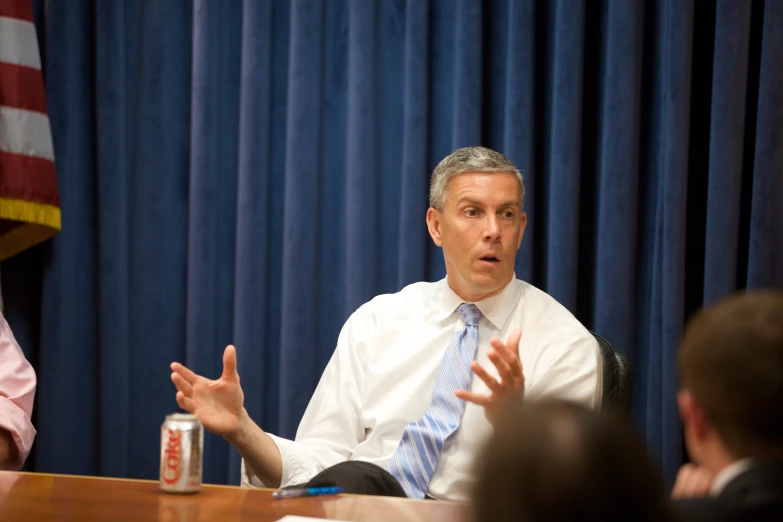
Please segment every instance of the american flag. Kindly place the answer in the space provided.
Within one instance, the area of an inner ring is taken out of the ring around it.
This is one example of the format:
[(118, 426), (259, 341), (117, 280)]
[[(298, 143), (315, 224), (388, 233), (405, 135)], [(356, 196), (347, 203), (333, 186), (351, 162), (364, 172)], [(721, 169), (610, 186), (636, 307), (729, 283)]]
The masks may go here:
[(31, 0), (0, 0), (0, 260), (4, 260), (56, 234), (61, 228), (60, 200), (55, 169), (54, 154), (38, 45)]

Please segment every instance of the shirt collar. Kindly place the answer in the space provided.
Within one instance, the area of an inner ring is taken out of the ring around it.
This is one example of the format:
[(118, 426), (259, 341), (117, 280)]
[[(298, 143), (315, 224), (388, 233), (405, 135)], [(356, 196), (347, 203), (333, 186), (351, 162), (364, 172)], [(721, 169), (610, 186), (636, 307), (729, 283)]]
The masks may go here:
[[(498, 294), (474, 303), (481, 312), (492, 324), (496, 329), (501, 329), (520, 299), (521, 288), (516, 282), (516, 275)], [(460, 304), (467, 302), (454, 292), (450, 287), (446, 278), (440, 281), (441, 293), (437, 301), (438, 310), (435, 317), (438, 322), (452, 315)]]
[(717, 473), (713, 480), (710, 490), (710, 496), (718, 496), (732, 480), (746, 471), (752, 466), (752, 459), (745, 459), (740, 459), (732, 463)]

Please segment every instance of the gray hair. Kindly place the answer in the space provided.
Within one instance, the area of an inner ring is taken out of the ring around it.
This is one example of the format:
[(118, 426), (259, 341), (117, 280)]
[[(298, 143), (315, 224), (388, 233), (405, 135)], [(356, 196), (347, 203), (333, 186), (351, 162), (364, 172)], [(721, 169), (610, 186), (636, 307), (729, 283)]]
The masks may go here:
[(443, 213), (447, 197), (447, 190), (451, 179), (460, 174), (474, 172), (492, 173), (497, 172), (507, 172), (512, 174), (517, 178), (519, 185), (520, 209), (524, 206), (525, 188), (522, 174), (508, 158), (500, 153), (485, 147), (465, 147), (455, 151), (441, 161), (434, 170), (431, 178), (429, 203), (431, 207)]

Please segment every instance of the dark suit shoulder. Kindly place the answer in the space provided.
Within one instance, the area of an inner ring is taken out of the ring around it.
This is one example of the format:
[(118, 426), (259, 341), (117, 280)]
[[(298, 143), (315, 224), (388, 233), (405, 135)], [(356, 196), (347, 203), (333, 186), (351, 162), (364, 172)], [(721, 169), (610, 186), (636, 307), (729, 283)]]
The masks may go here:
[(685, 521), (714, 521), (718, 522), (743, 521), (783, 521), (783, 461), (774, 460), (755, 463), (728, 483), (718, 497), (710, 498), (687, 499), (675, 501), (675, 507)]
[(718, 497), (733, 501), (740, 501), (753, 504), (775, 503), (783, 501), (783, 460), (755, 461), (748, 469), (731, 480)]
[(783, 521), (783, 501), (760, 503), (756, 503), (739, 500), (734, 500), (717, 497), (718, 498), (705, 498), (676, 500), (674, 503), (675, 509), (683, 522), (699, 522), (703, 521), (720, 522), (733, 522), (756, 521), (760, 522)]

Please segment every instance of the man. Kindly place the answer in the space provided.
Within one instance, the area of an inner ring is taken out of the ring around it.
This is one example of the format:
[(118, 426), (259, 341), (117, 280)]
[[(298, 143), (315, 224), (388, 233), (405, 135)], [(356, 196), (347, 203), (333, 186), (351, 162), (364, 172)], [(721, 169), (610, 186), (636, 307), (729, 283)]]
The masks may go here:
[(210, 381), (173, 362), (172, 368), (179, 406), (199, 416), (206, 429), (225, 437), (243, 455), (243, 483), (273, 487), (338, 484), (351, 492), (460, 500), (468, 499), (473, 457), (505, 404), (522, 396), (554, 395), (598, 408), (601, 396), (600, 353), (595, 339), (567, 310), (542, 291), (514, 278), (514, 260), (525, 230), (524, 187), (521, 174), (505, 156), (483, 147), (462, 148), (441, 161), (433, 173), (426, 221), (432, 240), (442, 248), (448, 277), (436, 283), (414, 283), (395, 294), (378, 296), (358, 309), (343, 326), (334, 353), (304, 415), (294, 442), (267, 434), (247, 417), (236, 367), (236, 351), (229, 345), (223, 356), (224, 370), (220, 380)]
[(473, 522), (547, 522), (590, 521), (613, 522), (667, 522), (673, 518), (661, 478), (647, 457), (645, 446), (625, 417), (615, 413), (599, 413), (572, 402), (548, 399), (509, 405), (477, 462), (477, 479), (473, 504)]
[(687, 449), (694, 463), (684, 466), (678, 475), (673, 492), (678, 507), (687, 520), (783, 520), (783, 292), (759, 292), (732, 296), (696, 315), (687, 326), (680, 348), (678, 363), (682, 387), (678, 399)]
[(31, 418), (36, 384), (36, 374), (25, 358), (10, 329), (3, 315), (0, 312), (0, 470), (15, 470), (21, 468), (30, 451), (36, 432), (31, 422)]

